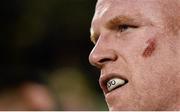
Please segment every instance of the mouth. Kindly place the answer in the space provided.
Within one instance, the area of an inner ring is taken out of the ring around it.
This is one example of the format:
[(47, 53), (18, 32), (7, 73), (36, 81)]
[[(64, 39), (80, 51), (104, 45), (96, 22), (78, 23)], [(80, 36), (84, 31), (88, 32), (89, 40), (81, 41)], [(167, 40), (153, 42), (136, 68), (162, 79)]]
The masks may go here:
[(109, 75), (104, 75), (100, 77), (99, 82), (101, 87), (105, 94), (106, 94), (113, 91), (114, 90), (122, 87), (128, 83), (128, 80), (121, 76), (122, 75), (114, 74), (107, 74)]

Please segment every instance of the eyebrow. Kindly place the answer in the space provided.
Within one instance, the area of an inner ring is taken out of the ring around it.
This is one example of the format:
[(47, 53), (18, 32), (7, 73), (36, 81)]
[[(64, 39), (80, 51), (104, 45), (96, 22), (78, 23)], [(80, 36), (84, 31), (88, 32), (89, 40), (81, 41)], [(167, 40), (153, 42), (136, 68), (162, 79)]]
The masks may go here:
[(135, 19), (133, 18), (131, 18), (127, 16), (117, 16), (113, 18), (108, 21), (105, 25), (105, 27), (110, 28), (108, 29), (113, 29), (115, 26), (123, 24), (129, 24), (134, 23), (135, 25)]
[(98, 34), (94, 32), (93, 28), (90, 28), (90, 35), (91, 33), (90, 37), (91, 41), (95, 44), (97, 40), (98, 36)]

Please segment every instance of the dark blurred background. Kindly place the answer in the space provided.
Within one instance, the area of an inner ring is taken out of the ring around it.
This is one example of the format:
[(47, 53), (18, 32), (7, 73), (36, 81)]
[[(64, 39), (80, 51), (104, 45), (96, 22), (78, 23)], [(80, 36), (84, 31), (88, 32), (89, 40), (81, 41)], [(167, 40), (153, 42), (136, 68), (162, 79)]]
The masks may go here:
[(96, 69), (89, 64), (88, 60), (88, 56), (93, 46), (89, 38), (90, 35), (89, 30), (95, 8), (96, 0), (1, 0), (0, 3), (0, 27), (0, 71), (0, 110), (107, 110), (107, 106), (106, 106), (102, 91), (101, 91), (98, 83), (99, 73)]

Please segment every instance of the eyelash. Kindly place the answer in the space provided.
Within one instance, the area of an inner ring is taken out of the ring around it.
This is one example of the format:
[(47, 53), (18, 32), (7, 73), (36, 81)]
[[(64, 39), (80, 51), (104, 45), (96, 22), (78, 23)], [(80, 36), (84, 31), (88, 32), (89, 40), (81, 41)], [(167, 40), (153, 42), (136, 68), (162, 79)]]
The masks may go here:
[(130, 25), (124, 24), (118, 26), (118, 31), (123, 32), (129, 29), (130, 28), (137, 28), (137, 26)]

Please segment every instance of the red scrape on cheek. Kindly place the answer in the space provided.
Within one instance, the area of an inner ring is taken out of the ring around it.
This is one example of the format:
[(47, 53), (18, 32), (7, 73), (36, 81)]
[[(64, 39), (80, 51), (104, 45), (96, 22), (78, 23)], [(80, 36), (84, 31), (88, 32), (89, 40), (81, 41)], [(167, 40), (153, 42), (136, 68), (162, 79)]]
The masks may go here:
[(156, 48), (156, 40), (153, 38), (150, 39), (146, 42), (148, 45), (144, 51), (142, 55), (142, 56), (146, 58), (146, 57), (150, 57), (152, 55)]

